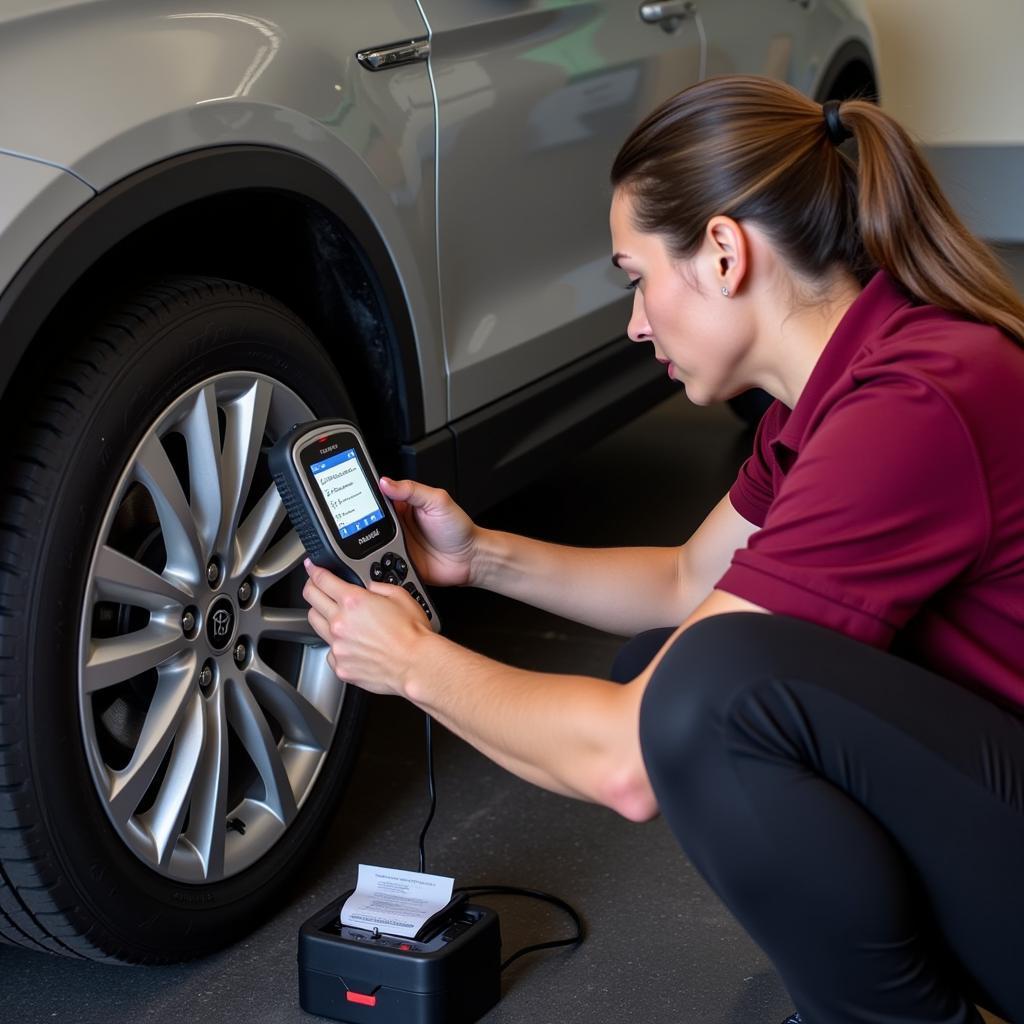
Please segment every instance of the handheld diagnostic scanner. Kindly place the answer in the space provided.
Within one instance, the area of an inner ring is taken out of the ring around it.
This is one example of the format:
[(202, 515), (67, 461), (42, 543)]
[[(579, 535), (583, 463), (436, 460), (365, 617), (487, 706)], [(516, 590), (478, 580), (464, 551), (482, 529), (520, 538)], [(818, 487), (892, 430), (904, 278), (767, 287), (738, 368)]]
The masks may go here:
[(440, 632), (439, 618), (408, 556), (401, 525), (388, 499), (380, 492), (377, 473), (355, 425), (343, 420), (320, 420), (295, 426), (273, 446), (268, 456), (269, 466), (290, 519), (313, 563), (329, 570), (349, 582), (363, 586), (372, 581), (402, 586), (420, 605), (434, 630)]

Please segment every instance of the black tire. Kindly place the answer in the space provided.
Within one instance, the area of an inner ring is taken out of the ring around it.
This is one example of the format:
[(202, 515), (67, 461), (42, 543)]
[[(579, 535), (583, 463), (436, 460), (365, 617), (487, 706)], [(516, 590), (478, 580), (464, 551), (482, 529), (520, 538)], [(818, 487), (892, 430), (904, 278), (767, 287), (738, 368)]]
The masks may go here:
[(150, 425), (182, 394), (215, 374), (259, 373), (298, 394), (317, 416), (352, 415), (351, 404), (326, 353), (299, 319), (274, 299), (248, 286), (216, 279), (175, 277), (139, 288), (52, 365), (35, 407), (12, 447), (0, 518), (0, 938), (17, 945), (75, 957), (153, 963), (185, 960), (217, 949), (253, 927), (274, 904), (329, 817), (352, 765), (361, 723), (363, 699), (351, 686), (342, 696), (334, 735), (292, 823), (254, 864), (210, 883), (185, 884), (152, 868), (133, 852), (114, 828), (90, 770), (78, 691), (81, 618), (90, 563), (105, 513), (126, 464)]

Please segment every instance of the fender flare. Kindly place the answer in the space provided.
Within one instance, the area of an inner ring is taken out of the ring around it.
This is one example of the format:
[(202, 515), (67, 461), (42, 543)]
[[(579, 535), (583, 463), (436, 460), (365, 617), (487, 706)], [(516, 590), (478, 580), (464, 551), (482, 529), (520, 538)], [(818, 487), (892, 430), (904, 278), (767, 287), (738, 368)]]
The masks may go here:
[(316, 202), (336, 217), (355, 240), (367, 271), (376, 288), (395, 350), (396, 383), (405, 436), (418, 437), (424, 433), (424, 412), (414, 331), (398, 273), (376, 226), (354, 195), (328, 170), (306, 157), (273, 146), (237, 145), (194, 150), (139, 170), (104, 190), (73, 213), (34, 251), (0, 296), (0, 387), (5, 393), (22, 359), (54, 309), (80, 278), (120, 242), (159, 217), (198, 200), (253, 189), (271, 189)]
[(829, 98), (836, 83), (845, 70), (854, 63), (860, 63), (868, 68), (874, 80), (876, 91), (876, 103), (879, 87), (877, 71), (874, 58), (866, 45), (859, 39), (849, 39), (833, 54), (815, 89), (814, 95), (820, 103)]

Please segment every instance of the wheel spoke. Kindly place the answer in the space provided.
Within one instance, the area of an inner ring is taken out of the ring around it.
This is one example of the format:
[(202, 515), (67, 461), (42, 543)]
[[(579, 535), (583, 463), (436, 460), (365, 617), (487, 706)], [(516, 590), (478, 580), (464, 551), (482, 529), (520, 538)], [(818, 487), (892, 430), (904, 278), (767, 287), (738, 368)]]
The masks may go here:
[[(233, 876), (258, 863), (293, 822), (314, 788), (335, 736), (347, 689), (324, 661), (325, 648), (310, 626), (298, 592), (304, 551), (262, 462), (264, 445), (292, 424), (313, 418), (313, 411), (288, 385), (246, 369), (210, 374), (158, 408), (106, 508), (86, 587), (80, 629), (78, 703), (89, 766), (111, 825), (124, 844), (149, 869), (179, 884), (201, 886)], [(232, 603), (247, 582), (253, 593), (237, 601), (237, 632), (249, 649), (247, 669), (236, 670), (231, 650), (215, 651), (205, 626), (222, 591)], [(298, 670), (281, 674), (264, 660), (275, 645), (288, 646)], [(220, 674), (200, 690), (197, 672), (207, 658)], [(112, 751), (111, 738), (129, 746), (120, 757)], [(288, 594), (265, 596), (279, 581)], [(196, 622), (186, 633), (187, 608)], [(122, 699), (132, 710), (125, 719)]]
[(205, 731), (203, 747), (191, 800), (188, 836), (203, 862), (204, 876), (209, 881), (221, 878), (224, 873), (227, 807), (228, 749), (223, 688), (219, 687), (212, 699), (204, 701)]
[(211, 384), (199, 390), (192, 408), (184, 420), (182, 429), (187, 442), (190, 480), (191, 508), (203, 546), (203, 560), (207, 560), (214, 549), (222, 518), (223, 498), (220, 433), (215, 385)]
[(330, 747), (335, 725), (290, 683), (257, 656), (253, 661), (246, 673), (246, 680), (258, 701), (280, 724), (287, 738), (325, 751)]
[(161, 527), (167, 556), (167, 570), (193, 584), (197, 583), (205, 572), (205, 560), (195, 521), (178, 478), (162, 444), (155, 435), (151, 435), (143, 446), (134, 468), (137, 480), (147, 488), (154, 502)]
[(251, 574), (263, 592), (299, 566), (307, 554), (297, 533), (293, 530), (288, 533), (268, 551), (251, 570)]
[(261, 638), (281, 640), (309, 644), (323, 644), (323, 640), (318, 635), (308, 621), (308, 608), (272, 608), (262, 607), (260, 615), (262, 622), (260, 633)]
[(241, 508), (248, 493), (261, 448), (269, 414), (273, 387), (267, 380), (258, 379), (242, 395), (224, 407), (226, 423), (222, 460), (222, 487), (224, 498), (217, 547), (221, 552), (231, 550)]
[(194, 664), (190, 663), (165, 674), (158, 683), (135, 750), (128, 765), (120, 771), (112, 772), (108, 800), (111, 813), (115, 821), (124, 826), (134, 813), (148, 790), (176, 734), (189, 702)]
[(142, 818), (153, 839), (159, 867), (167, 868), (182, 829), (204, 745), (203, 697), (197, 692), (192, 692), (176, 734), (168, 766), (152, 808)]
[(124, 681), (158, 666), (180, 653), (183, 641), (181, 629), (154, 619), (143, 629), (117, 637), (90, 640), (88, 657), (83, 670), (83, 686), (85, 694), (89, 694)]
[(253, 762), (264, 784), (266, 796), (265, 801), (268, 808), (284, 825), (288, 826), (297, 813), (296, 800), (281, 755), (265, 717), (247, 686), (238, 680), (230, 680), (227, 689), (226, 705), (229, 718), (238, 736)]
[(179, 607), (191, 602), (192, 590), (182, 581), (168, 579), (105, 544), (100, 548), (94, 570), (97, 599), (111, 601), (156, 611), (171, 606)]
[(236, 536), (234, 575), (239, 579), (248, 575), (258, 557), (265, 552), (286, 514), (282, 500), (276, 486), (272, 483), (238, 529)]

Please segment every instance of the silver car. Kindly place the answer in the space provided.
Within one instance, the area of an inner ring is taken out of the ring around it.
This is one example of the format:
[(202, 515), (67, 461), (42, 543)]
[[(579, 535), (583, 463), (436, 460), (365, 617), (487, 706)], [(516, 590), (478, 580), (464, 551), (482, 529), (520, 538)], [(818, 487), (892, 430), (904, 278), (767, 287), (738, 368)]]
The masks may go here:
[(157, 962), (193, 957), (229, 941), (261, 918), (329, 818), (356, 751), (362, 701), (330, 673), (301, 598), (303, 552), (266, 470), (265, 448), (294, 423), (331, 414), (358, 420), (381, 469), (449, 488), (469, 510), (478, 509), (662, 399), (668, 386), (644, 351), (623, 341), (630, 302), (609, 259), (607, 174), (615, 151), (635, 124), (661, 100), (706, 75), (744, 70), (781, 76), (817, 98), (876, 92), (871, 33), (860, 2), (832, 0), (374, 0), (361, 3), (243, 0), (229, 13), (162, 0), (0, 0), (0, 367), (5, 467), (0, 538), (0, 939), (75, 957)]

